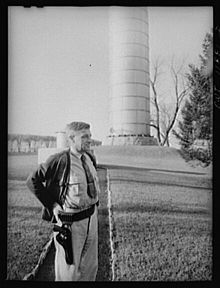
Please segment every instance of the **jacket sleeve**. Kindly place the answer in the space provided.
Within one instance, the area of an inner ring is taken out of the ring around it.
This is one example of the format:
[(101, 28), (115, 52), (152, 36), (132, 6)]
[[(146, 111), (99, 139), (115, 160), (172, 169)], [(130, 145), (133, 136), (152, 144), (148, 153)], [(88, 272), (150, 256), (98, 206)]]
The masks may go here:
[(53, 200), (50, 196), (46, 188), (45, 182), (48, 180), (48, 177), (51, 177), (52, 173), (51, 168), (51, 156), (46, 162), (39, 165), (37, 170), (30, 174), (26, 182), (27, 186), (30, 190), (39, 200), (43, 205), (45, 207), (51, 209), (53, 205)]

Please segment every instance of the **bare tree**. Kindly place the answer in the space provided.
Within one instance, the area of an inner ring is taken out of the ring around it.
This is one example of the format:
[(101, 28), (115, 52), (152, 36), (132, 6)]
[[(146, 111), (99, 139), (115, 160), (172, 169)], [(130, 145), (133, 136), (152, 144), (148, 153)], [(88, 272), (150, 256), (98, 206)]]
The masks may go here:
[(161, 73), (160, 71), (161, 63), (159, 59), (159, 57), (154, 64), (154, 73), (151, 80), (151, 77), (150, 80), (150, 84), (153, 91), (153, 97), (152, 101), (154, 105), (156, 112), (156, 119), (152, 119), (151, 122), (150, 126), (154, 127), (156, 129), (157, 133), (157, 137), (159, 145), (161, 145), (161, 139), (160, 120), (160, 110), (158, 97), (157, 88), (157, 84), (158, 78)]
[(155, 110), (155, 114), (151, 121), (150, 126), (155, 128), (157, 133), (157, 137), (159, 145), (163, 146), (167, 145), (168, 147), (170, 144), (169, 139), (170, 133), (176, 121), (181, 104), (184, 98), (187, 94), (188, 89), (185, 84), (185, 76), (183, 73), (184, 65), (184, 61), (177, 67), (175, 67), (174, 58), (172, 58), (169, 70), (169, 75), (171, 78), (172, 87), (172, 91), (169, 96), (173, 98), (172, 103), (162, 101), (162, 96), (166, 93), (159, 93), (159, 76), (163, 73), (162, 68), (163, 67), (162, 62), (158, 58), (155, 62), (153, 66), (153, 71), (152, 76), (150, 79), (150, 83), (153, 93), (152, 100)]

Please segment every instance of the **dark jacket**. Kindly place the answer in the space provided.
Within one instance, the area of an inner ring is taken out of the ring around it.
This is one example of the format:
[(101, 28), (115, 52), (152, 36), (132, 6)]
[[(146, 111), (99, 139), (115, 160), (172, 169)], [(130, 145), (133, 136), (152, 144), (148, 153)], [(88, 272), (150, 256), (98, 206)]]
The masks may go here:
[[(29, 189), (30, 189), (43, 205), (42, 219), (49, 221), (56, 222), (55, 218), (53, 214), (53, 205), (56, 203), (63, 205), (67, 191), (70, 174), (70, 149), (60, 152), (55, 154), (49, 157), (46, 162), (39, 165), (37, 170), (32, 173), (28, 178), (26, 183)], [(87, 153), (90, 157), (96, 169), (96, 163), (94, 155), (90, 153)]]

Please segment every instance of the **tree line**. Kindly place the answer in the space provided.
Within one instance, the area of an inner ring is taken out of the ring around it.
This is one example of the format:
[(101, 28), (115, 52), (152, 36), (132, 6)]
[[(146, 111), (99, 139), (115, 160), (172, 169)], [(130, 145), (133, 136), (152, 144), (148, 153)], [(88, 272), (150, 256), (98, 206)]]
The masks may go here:
[(41, 141), (39, 140), (46, 141), (56, 141), (56, 137), (52, 136), (42, 136), (38, 135), (24, 134), (8, 134), (8, 140), (12, 140), (13, 142), (13, 140), (24, 141), (29, 141), (29, 142), (33, 140), (34, 141)]
[[(28, 135), (30, 134), (8, 134), (8, 152), (16, 152), (20, 153), (21, 152), (37, 152), (38, 148), (56, 148), (56, 137), (52, 136)], [(102, 142), (98, 140), (92, 139), (91, 141), (91, 145), (93, 146), (97, 146), (102, 145)]]
[(19, 152), (17, 153), (24, 152), (37, 152), (38, 148), (49, 148), (56, 147), (56, 137), (52, 136), (42, 136), (38, 135), (22, 134), (8, 134), (8, 152)]

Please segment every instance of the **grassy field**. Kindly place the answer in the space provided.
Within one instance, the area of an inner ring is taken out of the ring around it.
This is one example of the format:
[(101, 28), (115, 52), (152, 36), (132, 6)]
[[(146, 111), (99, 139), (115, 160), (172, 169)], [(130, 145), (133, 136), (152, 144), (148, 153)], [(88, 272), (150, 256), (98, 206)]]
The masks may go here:
[[(113, 215), (115, 263), (114, 269), (116, 281), (167, 281), (210, 280), (212, 276), (212, 248), (211, 179), (203, 176), (193, 176), (185, 174), (171, 174), (150, 171), (115, 169), (109, 171), (112, 196), (112, 207)], [(37, 155), (12, 155), (8, 159), (8, 279), (21, 279), (35, 267), (44, 245), (48, 241), (52, 229), (51, 224), (41, 220), (41, 205), (25, 186), (25, 181), (28, 175), (37, 165)], [(105, 171), (100, 169), (99, 173), (103, 193), (100, 198), (99, 217), (99, 269), (96, 281), (107, 281), (111, 279), (110, 264), (110, 257), (108, 225), (107, 196), (106, 190)]]
[(37, 263), (44, 246), (47, 242), (52, 231), (52, 227), (46, 222), (41, 220), (41, 204), (28, 189), (26, 186), (25, 181), (30, 171), (37, 167), (37, 155), (14, 155), (8, 157), (8, 216), (7, 251), (7, 278), (9, 279), (20, 280), (35, 267)]
[[(112, 197), (112, 207), (114, 223), (115, 272), (115, 281), (167, 281), (212, 280), (212, 245), (211, 190), (210, 183), (204, 183), (204, 179), (200, 178), (193, 179), (189, 177), (175, 176), (176, 180), (176, 185), (168, 185), (174, 182), (174, 176), (148, 172), (119, 170), (111, 170), (110, 173)], [(137, 181), (131, 181), (135, 178)]]
[(21, 180), (25, 181), (27, 178), (30, 172), (34, 170), (37, 166), (37, 155), (29, 154), (25, 154), (17, 155), (19, 154), (15, 155), (9, 155), (8, 158), (8, 179), (13, 180)]
[[(21, 280), (26, 274), (31, 272), (38, 262), (39, 257), (52, 232), (52, 227), (51, 223), (41, 220), (41, 204), (29, 190), (26, 186), (25, 181), (30, 171), (37, 167), (37, 155), (12, 155), (8, 157), (8, 218), (7, 263), (7, 278), (10, 280)], [(109, 229), (107, 203), (105, 170), (99, 170), (99, 176), (102, 195), (100, 195), (99, 218), (99, 268), (97, 276), (97, 281), (107, 281), (111, 279), (109, 236)], [(45, 271), (40, 271), (41, 275), (38, 278), (45, 280), (51, 275), (45, 275)], [(50, 270), (48, 271), (53, 277), (54, 272)], [(53, 258), (50, 263), (53, 265)]]

